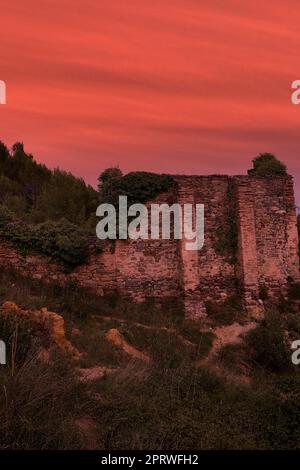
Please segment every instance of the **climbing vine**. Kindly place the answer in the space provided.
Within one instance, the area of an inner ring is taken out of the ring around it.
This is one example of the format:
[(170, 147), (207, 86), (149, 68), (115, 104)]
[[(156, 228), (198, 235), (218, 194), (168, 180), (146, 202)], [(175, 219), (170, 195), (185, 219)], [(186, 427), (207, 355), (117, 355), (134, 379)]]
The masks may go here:
[(236, 205), (234, 195), (234, 189), (232, 183), (230, 183), (228, 189), (226, 197), (226, 202), (224, 216), (222, 220), (219, 224), (215, 232), (214, 243), (214, 247), (216, 252), (227, 259), (231, 263), (235, 263), (237, 254), (238, 234), (237, 216)]

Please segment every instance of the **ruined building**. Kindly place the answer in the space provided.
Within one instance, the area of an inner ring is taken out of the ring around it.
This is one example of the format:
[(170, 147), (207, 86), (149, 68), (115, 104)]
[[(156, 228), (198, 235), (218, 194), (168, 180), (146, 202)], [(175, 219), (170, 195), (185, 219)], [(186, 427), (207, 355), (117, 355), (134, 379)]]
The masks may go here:
[(205, 205), (205, 246), (199, 251), (186, 251), (184, 240), (117, 240), (112, 249), (112, 244), (107, 244), (103, 253), (93, 255), (88, 264), (78, 267), (70, 274), (63, 273), (57, 264), (50, 264), (41, 256), (23, 256), (17, 253), (7, 243), (0, 245), (0, 264), (14, 267), (21, 272), (36, 278), (64, 282), (68, 279), (76, 279), (81, 285), (89, 287), (101, 294), (109, 290), (117, 290), (122, 294), (130, 295), (136, 300), (141, 300), (148, 296), (155, 297), (175, 297), (183, 300), (186, 317), (197, 319), (206, 315), (205, 303), (209, 300), (221, 301), (235, 294), (241, 294), (250, 316), (259, 314), (261, 304), (259, 295), (263, 290), (271, 296), (277, 296), (279, 292), (284, 294), (290, 281), (299, 281), (298, 237), (292, 176), (285, 175), (268, 177), (246, 176), (215, 176), (175, 176), (176, 185), (166, 193), (160, 195), (154, 202), (159, 203), (201, 203)]

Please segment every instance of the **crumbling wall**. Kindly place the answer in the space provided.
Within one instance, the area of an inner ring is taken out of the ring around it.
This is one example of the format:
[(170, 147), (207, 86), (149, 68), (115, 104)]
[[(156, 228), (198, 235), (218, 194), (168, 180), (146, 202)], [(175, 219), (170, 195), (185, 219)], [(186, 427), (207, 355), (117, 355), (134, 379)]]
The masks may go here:
[(228, 253), (220, 253), (216, 250), (217, 234), (220, 228), (229, 231), (227, 216), (228, 195), (230, 188), (230, 178), (226, 176), (217, 176), (180, 176), (176, 178), (178, 185), (178, 200), (180, 204), (204, 204), (205, 229), (204, 246), (200, 251), (185, 251), (185, 240), (180, 241), (183, 270), (183, 290), (184, 302), (187, 316), (194, 319), (206, 316), (205, 302), (209, 300), (220, 301), (236, 293), (235, 272), (234, 264), (228, 260)]
[[(279, 291), (284, 293), (290, 280), (299, 281), (298, 233), (297, 232), (293, 182), (291, 176), (266, 177), (244, 176), (175, 176), (176, 184), (168, 193), (161, 194), (153, 203), (205, 204), (205, 246), (199, 251), (186, 251), (185, 240), (118, 240), (114, 243), (105, 243), (103, 254), (94, 254), (86, 265), (79, 266), (70, 274), (64, 273), (59, 265), (42, 256), (24, 256), (16, 251), (6, 242), (0, 243), (0, 265), (15, 269), (24, 275), (50, 282), (64, 283), (75, 279), (81, 286), (91, 288), (101, 295), (108, 291), (117, 290), (122, 294), (131, 295), (134, 300), (141, 300), (147, 297), (176, 297), (184, 302), (186, 317), (197, 319), (206, 315), (205, 302), (209, 300), (220, 301), (243, 291), (246, 306), (251, 309), (258, 306), (261, 288), (267, 289), (270, 295), (277, 295)], [(225, 233), (230, 231), (228, 216), (228, 208), (230, 204), (238, 229), (238, 236), (235, 257), (230, 257), (218, 249), (216, 243), (220, 227)]]
[[(115, 246), (116, 280), (119, 292), (125, 295), (129, 294), (136, 300), (142, 300), (148, 297), (179, 297), (182, 293), (182, 279), (180, 253), (178, 241), (173, 238), (169, 240), (155, 240), (151, 239), (151, 213), (148, 209), (148, 239), (129, 240), (116, 240)], [(146, 203), (149, 210), (152, 203), (159, 204), (167, 204), (170, 206), (177, 201), (177, 188), (173, 187), (168, 192), (160, 194), (155, 200)]]
[(93, 289), (98, 294), (102, 295), (107, 291), (111, 291), (116, 290), (116, 277), (115, 256), (111, 251), (109, 245), (105, 245), (105, 251), (101, 254), (91, 256), (89, 263), (78, 267), (70, 273), (65, 273), (59, 264), (52, 262), (45, 256), (31, 255), (24, 255), (14, 249), (9, 243), (1, 241), (0, 248), (0, 265), (8, 269), (12, 268), (24, 276), (45, 281), (46, 282), (59, 283), (63, 284), (70, 281), (77, 281), (81, 286)]
[(238, 205), (239, 229), (239, 263), (237, 267), (237, 272), (241, 281), (248, 303), (259, 298), (259, 294), (262, 288), (268, 292), (270, 296), (276, 295), (280, 292), (285, 294), (289, 281), (299, 281), (299, 266), (297, 225), (293, 186), (293, 179), (289, 176), (251, 177), (236, 177), (235, 182)]

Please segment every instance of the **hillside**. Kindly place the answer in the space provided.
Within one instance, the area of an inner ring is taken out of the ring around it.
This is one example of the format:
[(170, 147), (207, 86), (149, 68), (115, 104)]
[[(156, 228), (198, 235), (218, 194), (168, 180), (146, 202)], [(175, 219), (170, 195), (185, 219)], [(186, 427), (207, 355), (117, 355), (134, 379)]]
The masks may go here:
[[(2, 271), (0, 276), (1, 324), (1, 335), (14, 353), (9, 359), (8, 367), (1, 369), (1, 399), (0, 404), (1, 430), (0, 449), (11, 448), (20, 449), (33, 448), (164, 449), (249, 448), (266, 449), (295, 448), (299, 446), (299, 390), (300, 378), (297, 368), (291, 365), (289, 345), (290, 339), (299, 337), (300, 329), (299, 316), (291, 311), (297, 312), (297, 302), (291, 298), (289, 304), (270, 307), (265, 321), (256, 325), (236, 320), (236, 305), (224, 305), (224, 317), (220, 308), (206, 329), (196, 323), (184, 320), (177, 305), (167, 302), (158, 308), (150, 301), (137, 305), (117, 297), (100, 298), (73, 285), (65, 289), (22, 278), (15, 273)], [(45, 333), (45, 324), (42, 329), (25, 315), (27, 310), (34, 318), (43, 307), (64, 317), (66, 338), (78, 354), (71, 354)], [(2, 303), (13, 300), (21, 308), (17, 316), (11, 306)]]
[[(140, 303), (117, 291), (97, 293), (68, 276), (86, 262), (91, 253), (99, 253), (104, 248), (93, 243), (95, 224), (94, 213), (99, 201), (115, 201), (120, 191), (127, 194), (131, 202), (146, 201), (173, 188), (174, 180), (171, 176), (137, 172), (125, 176), (117, 169), (106, 170), (99, 177), (99, 192), (86, 185), (84, 181), (58, 169), (51, 171), (27, 154), (22, 144), (15, 144), (10, 152), (4, 144), (0, 144), (0, 239), (14, 248), (22, 258), (33, 260), (38, 252), (48, 270), (48, 276), (29, 278), (28, 272), (1, 266), (0, 277), (0, 338), (7, 344), (7, 365), (0, 368), (0, 449), (153, 449), (157, 450), (202, 449), (297, 449), (300, 444), (300, 379), (299, 368), (291, 363), (291, 343), (300, 336), (300, 284), (289, 282), (287, 292), (280, 292), (277, 298), (270, 297), (268, 289), (260, 289), (260, 299), (264, 305), (264, 318), (249, 318), (241, 297), (235, 293), (217, 302), (213, 299), (205, 302), (207, 316), (200, 321), (192, 321), (185, 318), (183, 301), (167, 295), (158, 301), (150, 295)], [(65, 281), (63, 285), (50, 277), (50, 261), (59, 264)], [(228, 241), (223, 230), (220, 244), (227, 249)], [(236, 249), (236, 231), (228, 243)], [(203, 180), (211, 187), (211, 177)], [(221, 198), (217, 207), (223, 207)], [(209, 288), (213, 295), (217, 289)], [(12, 249), (12, 258), (17, 258)]]

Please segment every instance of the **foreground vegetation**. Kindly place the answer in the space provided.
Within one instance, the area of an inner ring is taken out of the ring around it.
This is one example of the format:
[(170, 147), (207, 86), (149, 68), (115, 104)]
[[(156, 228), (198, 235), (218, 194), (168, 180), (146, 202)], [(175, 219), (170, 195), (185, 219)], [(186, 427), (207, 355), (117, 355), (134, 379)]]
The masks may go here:
[[(130, 449), (250, 449), (298, 449), (300, 442), (300, 377), (297, 367), (291, 365), (286, 332), (293, 338), (300, 333), (298, 314), (290, 313), (281, 321), (280, 309), (288, 306), (270, 307), (265, 321), (246, 335), (242, 343), (221, 349), (218, 361), (223, 370), (230, 369), (231, 375), (216, 372), (202, 361), (211, 350), (214, 334), (208, 329), (201, 331), (199, 325), (184, 320), (180, 308), (170, 299), (158, 308), (150, 299), (142, 304), (136, 305), (115, 295), (99, 298), (73, 284), (68, 285), (65, 289), (22, 278), (15, 273), (3, 271), (0, 275), (0, 301), (11, 300), (28, 309), (38, 309), (46, 305), (48, 309), (61, 313), (65, 319), (67, 336), (84, 355), (76, 362), (56, 351), (47, 363), (40, 360), (41, 338), (34, 339), (27, 324), (0, 322), (0, 334), (17, 354), (9, 355), (9, 366), (0, 368), (0, 448), (29, 449), (73, 448)], [(117, 327), (128, 342), (151, 357), (151, 363), (146, 363), (132, 359), (106, 340), (106, 331)], [(102, 366), (107, 372), (94, 381), (83, 383), (78, 380), (77, 368), (90, 368)], [(251, 383), (239, 380), (240, 367), (245, 365)], [(230, 304), (230, 308), (237, 308), (237, 304)], [(297, 297), (297, 288), (291, 294)], [(292, 299), (289, 312), (294, 304)]]

